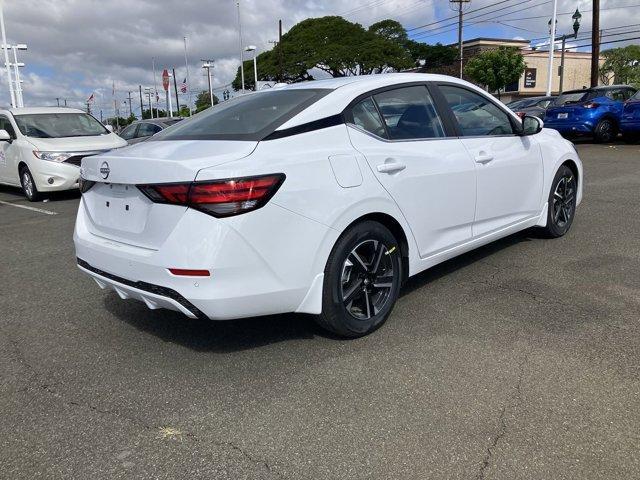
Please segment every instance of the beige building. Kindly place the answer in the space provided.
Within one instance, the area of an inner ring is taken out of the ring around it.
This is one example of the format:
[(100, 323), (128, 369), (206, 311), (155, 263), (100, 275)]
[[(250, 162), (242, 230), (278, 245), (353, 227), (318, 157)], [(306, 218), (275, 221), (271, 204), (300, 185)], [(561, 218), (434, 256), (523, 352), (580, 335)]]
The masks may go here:
[[(484, 51), (504, 46), (516, 47), (522, 51), (526, 65), (525, 71), (517, 83), (507, 86), (500, 96), (504, 102), (514, 98), (545, 95), (548, 83), (547, 73), (548, 65), (548, 51), (536, 51), (530, 48), (530, 40), (516, 40), (493, 38), (476, 38), (463, 42), (463, 61), (464, 65), (472, 57)], [(565, 51), (565, 60), (563, 84), (563, 91), (582, 88), (590, 85), (590, 70), (591, 54), (587, 52), (577, 52)], [(552, 94), (558, 94), (560, 83), (559, 68), (561, 61), (561, 51), (557, 49), (554, 56), (552, 86)], [(457, 63), (453, 65), (430, 70), (427, 65), (419, 70), (457, 76), (459, 67)], [(600, 57), (600, 65), (604, 64), (604, 59)]]

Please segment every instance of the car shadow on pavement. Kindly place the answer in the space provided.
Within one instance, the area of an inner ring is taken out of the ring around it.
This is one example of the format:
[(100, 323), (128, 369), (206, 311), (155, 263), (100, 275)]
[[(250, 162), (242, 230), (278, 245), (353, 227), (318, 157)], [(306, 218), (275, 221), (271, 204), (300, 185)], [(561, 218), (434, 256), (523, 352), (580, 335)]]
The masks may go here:
[[(43, 199), (54, 202), (80, 198), (80, 191), (76, 189), (58, 192), (54, 192), (43, 194), (43, 198), (33, 204), (43, 203)], [(29, 203), (21, 189), (22, 188), (3, 185), (0, 185), (0, 194), (5, 194), (15, 198), (5, 198), (5, 200), (10, 201), (14, 200), (21, 201), (19, 200)]]
[[(167, 342), (175, 343), (194, 350), (218, 353), (225, 353), (252, 349), (276, 343), (299, 340), (325, 339), (332, 341), (352, 341), (332, 335), (320, 328), (315, 322), (312, 315), (300, 314), (290, 314), (272, 315), (224, 321), (209, 321), (190, 319), (177, 312), (165, 310), (149, 310), (142, 302), (121, 300), (114, 291), (104, 298), (105, 309), (118, 319), (131, 325), (137, 329), (155, 336)], [(409, 279), (401, 291), (401, 297), (417, 290), (440, 278), (490, 256), (496, 252), (537, 237), (536, 231), (528, 230), (507, 237), (438, 265)]]

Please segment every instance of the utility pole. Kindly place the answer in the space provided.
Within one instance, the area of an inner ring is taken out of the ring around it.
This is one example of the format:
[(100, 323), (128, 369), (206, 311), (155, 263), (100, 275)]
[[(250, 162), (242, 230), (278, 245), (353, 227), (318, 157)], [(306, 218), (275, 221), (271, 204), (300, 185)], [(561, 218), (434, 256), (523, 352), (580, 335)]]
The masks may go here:
[(176, 76), (175, 72), (175, 68), (172, 68), (174, 87), (176, 102), (176, 109), (178, 116), (179, 118), (180, 116), (180, 108), (178, 91), (177, 84)]
[(209, 92), (210, 96), (210, 102), (211, 106), (214, 106), (211, 77), (211, 69), (213, 68), (213, 64), (214, 60), (210, 59), (200, 59), (203, 63), (203, 67), (202, 68), (207, 70), (207, 75)]
[(192, 106), (191, 87), (189, 76), (189, 69), (187, 51), (187, 36), (183, 37), (184, 41), (184, 46), (185, 64), (186, 72), (187, 88), (188, 98), (189, 106), (188, 104), (189, 111), (189, 115), (192, 116), (193, 114)]
[(280, 18), (279, 23), (279, 30), (278, 45), (280, 46), (279, 51), (278, 59), (279, 63), (279, 77), (278, 81), (280, 82), (284, 82), (284, 72), (283, 59), (282, 36), (282, 21)]
[(591, 87), (595, 87), (598, 85), (599, 69), (600, 43), (600, 0), (593, 0), (592, 15), (592, 46), (591, 69)]
[(463, 75), (463, 15), (463, 10), (464, 4), (468, 4), (471, 0), (450, 0), (450, 5), (454, 5), (457, 4), (457, 8), (455, 8), (458, 12), (458, 44), (459, 78), (462, 79)]
[(550, 22), (550, 39), (549, 50), (548, 65), (547, 86), (546, 95), (550, 96), (552, 91), (553, 75), (553, 62), (555, 46), (556, 27), (557, 19), (557, 0), (553, 0), (553, 9), (552, 18)]
[(130, 114), (130, 118), (133, 114), (132, 113), (132, 96), (131, 98), (132, 91), (128, 91), (129, 108)]
[(143, 112), (144, 106), (143, 101), (142, 88), (140, 84), (139, 86), (139, 93), (140, 105), (141, 113), (140, 118), (142, 121), (143, 117)]

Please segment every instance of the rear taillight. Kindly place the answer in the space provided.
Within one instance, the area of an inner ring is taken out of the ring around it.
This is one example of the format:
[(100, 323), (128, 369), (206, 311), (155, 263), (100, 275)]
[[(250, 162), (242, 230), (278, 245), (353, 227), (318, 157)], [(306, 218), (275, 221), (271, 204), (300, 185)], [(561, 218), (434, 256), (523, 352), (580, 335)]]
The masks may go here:
[(224, 217), (236, 215), (255, 210), (265, 205), (276, 192), (285, 179), (285, 174), (272, 174), (268, 175), (211, 181), (174, 184), (138, 185), (139, 189), (153, 202), (188, 206), (199, 210), (217, 217)]
[(584, 108), (591, 109), (596, 108), (600, 106), (598, 103), (593, 102), (589, 102), (584, 104)]

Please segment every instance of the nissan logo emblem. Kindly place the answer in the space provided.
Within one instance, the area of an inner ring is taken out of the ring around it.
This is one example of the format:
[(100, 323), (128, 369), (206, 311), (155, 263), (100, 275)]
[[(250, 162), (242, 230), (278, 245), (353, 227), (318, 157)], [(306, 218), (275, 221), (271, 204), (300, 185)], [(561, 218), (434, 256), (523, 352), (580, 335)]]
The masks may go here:
[(106, 161), (102, 163), (102, 164), (99, 171), (103, 179), (107, 179), (110, 173), (110, 168), (107, 162)]

